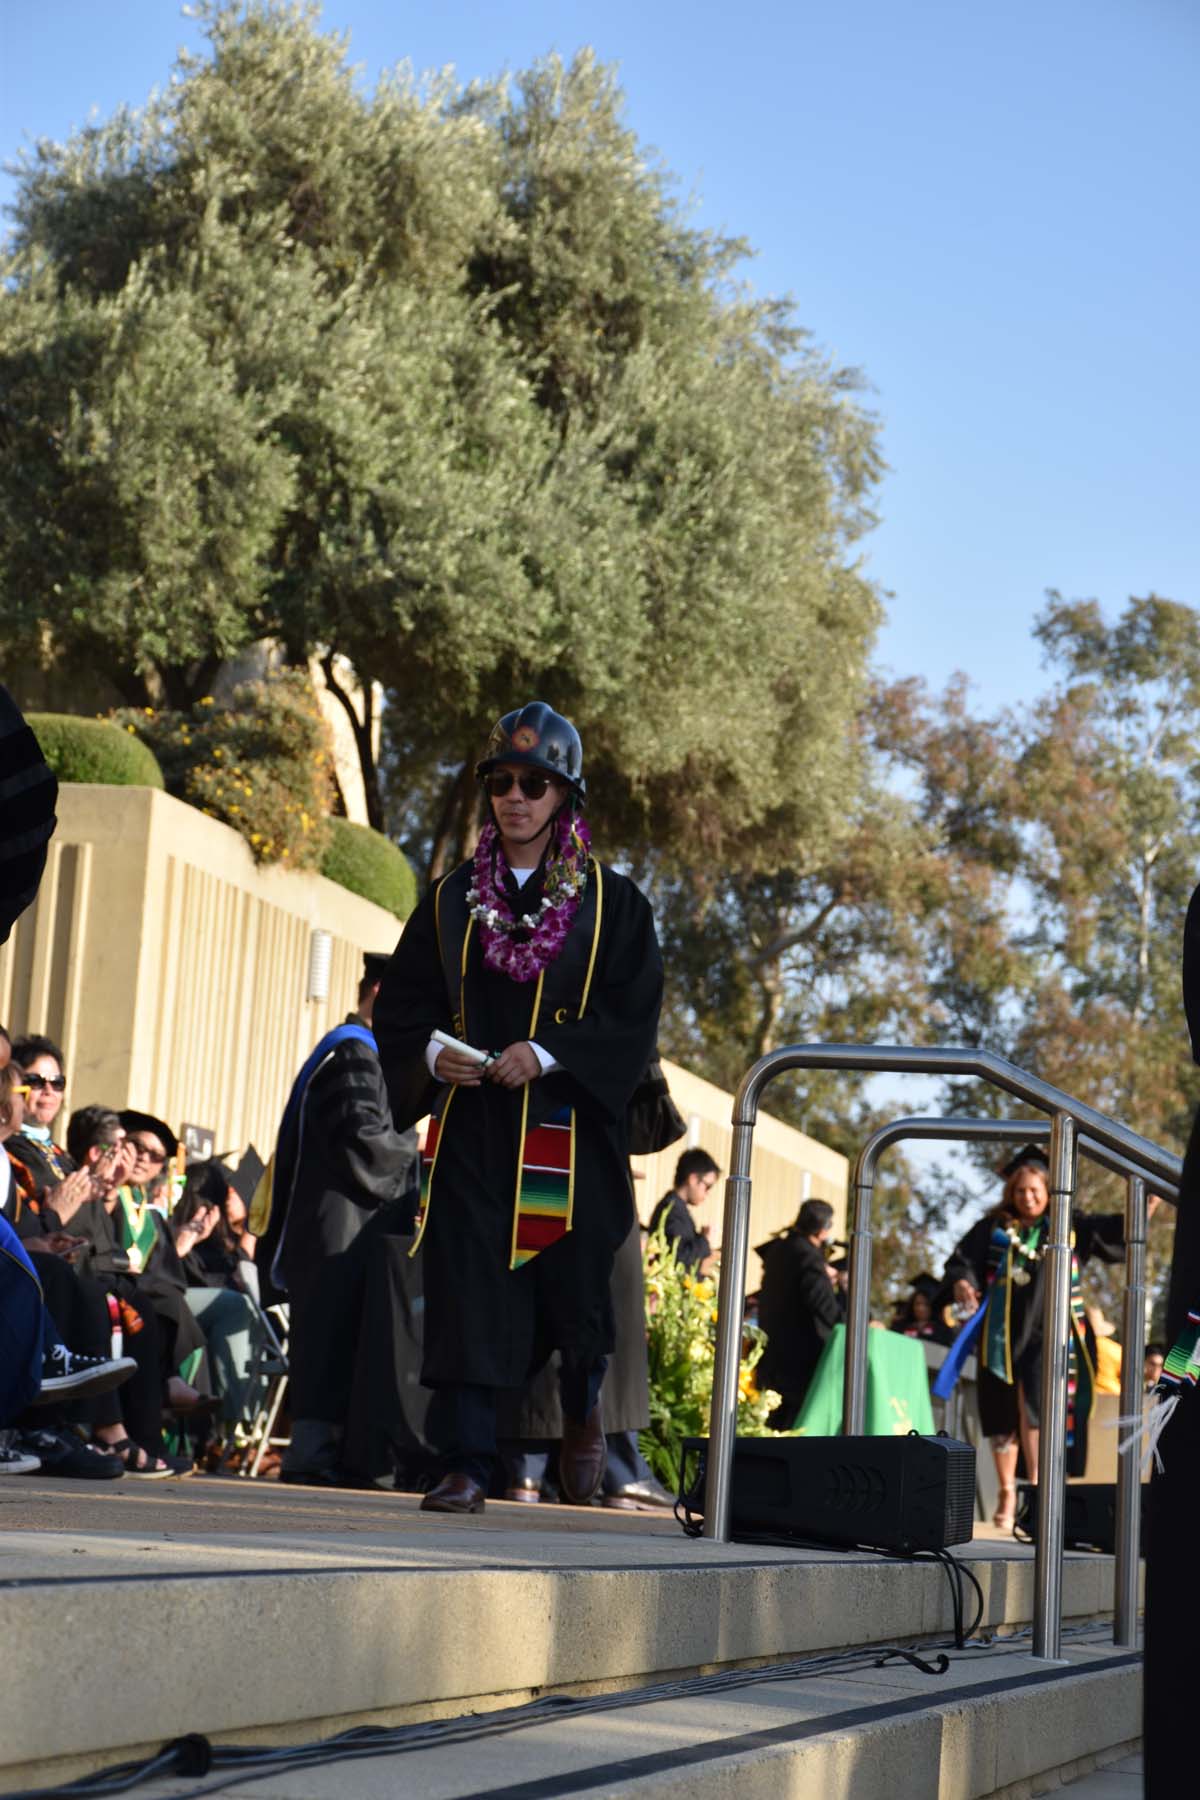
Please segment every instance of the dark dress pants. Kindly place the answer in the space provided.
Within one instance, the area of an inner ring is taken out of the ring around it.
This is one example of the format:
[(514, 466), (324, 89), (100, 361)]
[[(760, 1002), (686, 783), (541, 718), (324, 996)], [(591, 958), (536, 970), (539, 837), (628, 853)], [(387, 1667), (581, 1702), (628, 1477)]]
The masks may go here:
[[(446, 1471), (465, 1474), (486, 1488), (490, 1483), (497, 1453), (496, 1420), (497, 1389), (475, 1384), (446, 1384), (438, 1388), (436, 1402), (430, 1409), (429, 1428), (440, 1451)], [(564, 1355), (559, 1380), (563, 1416), (581, 1425), (598, 1402), (608, 1361), (604, 1357), (584, 1362)]]

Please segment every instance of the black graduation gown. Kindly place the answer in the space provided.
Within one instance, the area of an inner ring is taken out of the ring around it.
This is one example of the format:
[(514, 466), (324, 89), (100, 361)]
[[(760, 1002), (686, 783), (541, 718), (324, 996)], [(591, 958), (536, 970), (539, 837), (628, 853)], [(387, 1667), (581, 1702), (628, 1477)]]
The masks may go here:
[[(1145, 1722), (1145, 1793), (1149, 1800), (1175, 1800), (1187, 1783), (1181, 1775), (1194, 1761), (1194, 1668), (1196, 1621), (1200, 1613), (1200, 1560), (1195, 1543), (1196, 1496), (1200, 1489), (1200, 1391), (1186, 1392), (1158, 1443), (1164, 1470), (1153, 1470), (1146, 1508)], [(1167, 1344), (1173, 1345), (1183, 1330), (1188, 1311), (1200, 1302), (1200, 1110), (1194, 1120), (1184, 1160), (1177, 1212), (1167, 1314)], [(1183, 995), (1194, 1061), (1200, 1065), (1200, 891), (1198, 887), (1189, 906), (1184, 934)]]
[(757, 1319), (768, 1340), (754, 1374), (759, 1390), (773, 1389), (791, 1399), (804, 1395), (833, 1327), (844, 1318), (844, 1298), (830, 1280), (823, 1250), (793, 1228), (757, 1247), (763, 1266)]
[[(1043, 1343), (1044, 1263), (1040, 1258), (1033, 1266), (1028, 1284), (1012, 1284), (1010, 1306), (1010, 1351), (1015, 1381), (1010, 1385), (984, 1367), (979, 1370), (978, 1391), (981, 1427), (985, 1436), (1006, 1436), (1017, 1429), (1016, 1391), (1019, 1381), (1029, 1425), (1039, 1426)], [(1072, 1210), (1071, 1221), (1077, 1259), (1081, 1267), (1092, 1257), (1108, 1263), (1120, 1263), (1124, 1254), (1124, 1218), (1122, 1214), (1101, 1215)], [(993, 1211), (975, 1223), (955, 1247), (946, 1264), (944, 1280), (950, 1288), (963, 1277), (986, 1296), (989, 1252), (997, 1220)], [(1080, 1474), (1086, 1464), (1087, 1420), (1079, 1420), (1068, 1459), (1069, 1473)], [(1089, 1339), (1089, 1353), (1094, 1358), (1094, 1340)]]
[[(392, 1121), (378, 1055), (357, 1037), (337, 1045), (314, 1072), (307, 1087), (303, 1128), (286, 1210), (277, 1202), (257, 1257), (261, 1277), (270, 1275), (277, 1252), (291, 1310), (290, 1397), (292, 1417), (343, 1423), (349, 1405), (366, 1271), (376, 1230), (412, 1221), (416, 1153), (416, 1133), (398, 1129)], [(277, 1181), (281, 1165), (282, 1145), (276, 1157)]]
[[(557, 960), (547, 968), (540, 1013), (533, 1018), (537, 982), (521, 983), (485, 967), (479, 931), (465, 925), (469, 862), (426, 895), (409, 920), (383, 980), (374, 1011), (375, 1032), (397, 1122), (416, 1121), (434, 1102), (443, 1111), (437, 1161), (422, 1243), (426, 1305), (422, 1382), (432, 1386), (467, 1383), (496, 1388), (521, 1387), (555, 1349), (587, 1362), (613, 1351), (614, 1333), (609, 1280), (616, 1251), (634, 1223), (625, 1110), (654, 1053), (662, 987), (662, 965), (650, 907), (633, 882), (593, 863), (589, 888)], [(576, 1136), (573, 1226), (561, 1239), (514, 1271), (510, 1265), (518, 1151), (526, 1095), (530, 1130), (568, 1106), (575, 1110)], [(523, 1089), (509, 1090), (490, 1082), (447, 1090), (430, 1081), (423, 1055), (435, 1027), (454, 1033), (479, 1047), (500, 1050), (517, 1041), (534, 1040), (562, 1066)], [(457, 992), (451, 993), (441, 959), (445, 939), (466, 944)], [(577, 1016), (589, 962), (592, 970), (583, 1017)]]
[[(603, 1416), (605, 1433), (643, 1430), (649, 1425), (649, 1393), (645, 1314), (645, 1284), (641, 1229), (636, 1220), (615, 1255), (610, 1286), (614, 1323), (614, 1346), (603, 1381)], [(501, 1439), (529, 1443), (557, 1442), (562, 1436), (561, 1397), (554, 1362), (543, 1368), (518, 1398), (501, 1400), (496, 1427)]]

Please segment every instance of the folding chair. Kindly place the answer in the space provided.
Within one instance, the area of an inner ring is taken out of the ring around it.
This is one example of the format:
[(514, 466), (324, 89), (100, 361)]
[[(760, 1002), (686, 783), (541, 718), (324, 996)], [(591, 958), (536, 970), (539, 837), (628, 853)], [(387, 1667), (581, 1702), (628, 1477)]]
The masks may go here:
[[(241, 1477), (253, 1479), (259, 1476), (263, 1459), (269, 1449), (287, 1447), (291, 1435), (274, 1436), (276, 1423), (288, 1388), (289, 1374), (287, 1347), (290, 1318), (287, 1302), (282, 1302), (265, 1309), (254, 1301), (263, 1330), (263, 1340), (256, 1347), (256, 1356), (250, 1372), (257, 1388), (261, 1382), (261, 1395), (248, 1431), (241, 1465), (238, 1472)], [(278, 1332), (272, 1322), (272, 1315), (279, 1326)]]

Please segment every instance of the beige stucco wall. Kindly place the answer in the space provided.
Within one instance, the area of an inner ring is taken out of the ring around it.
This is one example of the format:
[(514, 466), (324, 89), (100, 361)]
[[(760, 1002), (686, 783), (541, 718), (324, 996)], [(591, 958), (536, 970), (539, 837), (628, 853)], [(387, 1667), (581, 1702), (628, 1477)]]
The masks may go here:
[[(219, 1149), (270, 1148), (290, 1083), (317, 1038), (353, 1006), (363, 950), (391, 951), (400, 933), (393, 915), (316, 874), (257, 866), (242, 838), (224, 824), (156, 790), (78, 784), (60, 789), (58, 823), (39, 897), (0, 952), (0, 1018), (11, 1032), (43, 1031), (64, 1048), (68, 1075), (67, 1108), (94, 1102), (142, 1107), (177, 1127), (185, 1121), (216, 1129)], [(333, 936), (329, 996), (323, 1003), (306, 1000), (310, 937), (317, 927)]]
[[(803, 1198), (828, 1200), (835, 1212), (835, 1235), (844, 1238), (849, 1170), (848, 1159), (760, 1109), (754, 1133), (751, 1168), (752, 1193), (750, 1242), (752, 1247), (794, 1221)], [(634, 1158), (635, 1190), (640, 1217), (646, 1223), (656, 1201), (671, 1187), (676, 1159), (682, 1149), (696, 1145), (709, 1151), (724, 1172), (730, 1167), (732, 1095), (675, 1064), (664, 1061), (664, 1070), (674, 1102), (689, 1124), (688, 1136), (662, 1153)], [(721, 1180), (700, 1212), (714, 1248), (720, 1244), (724, 1185)], [(748, 1292), (757, 1288), (761, 1277), (761, 1261), (751, 1250), (748, 1273)]]

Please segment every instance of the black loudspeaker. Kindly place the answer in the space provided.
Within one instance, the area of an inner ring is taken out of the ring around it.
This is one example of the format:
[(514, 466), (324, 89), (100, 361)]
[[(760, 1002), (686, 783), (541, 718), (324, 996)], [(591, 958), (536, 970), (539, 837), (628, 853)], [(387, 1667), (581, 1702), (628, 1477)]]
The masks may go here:
[[(976, 1468), (974, 1447), (944, 1436), (923, 1436), (913, 1433), (905, 1436), (736, 1438), (732, 1469), (731, 1536), (736, 1540), (766, 1535), (840, 1547), (861, 1546), (899, 1551), (938, 1550), (970, 1541), (973, 1536)], [(682, 1502), (691, 1514), (702, 1513), (708, 1439), (688, 1439), (684, 1443)]]
[[(1064, 1514), (1064, 1547), (1079, 1549), (1094, 1549), (1110, 1555), (1116, 1552), (1116, 1485), (1109, 1483), (1079, 1483), (1067, 1483)], [(1038, 1489), (1033, 1483), (1018, 1483), (1016, 1529), (1036, 1543), (1038, 1532)], [(1143, 1502), (1140, 1515), (1141, 1555), (1145, 1550), (1146, 1504), (1147, 1487), (1143, 1487)]]

